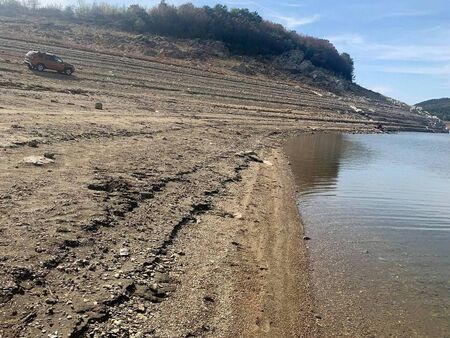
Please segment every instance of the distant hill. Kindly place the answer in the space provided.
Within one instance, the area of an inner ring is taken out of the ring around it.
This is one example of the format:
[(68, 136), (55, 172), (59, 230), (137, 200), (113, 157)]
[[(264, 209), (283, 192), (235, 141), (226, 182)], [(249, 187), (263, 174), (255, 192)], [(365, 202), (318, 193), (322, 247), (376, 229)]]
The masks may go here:
[(435, 99), (429, 100), (419, 103), (418, 103), (414, 106), (417, 106), (423, 108), (423, 109), (445, 121), (450, 121), (450, 98), (442, 98), (440, 99)]

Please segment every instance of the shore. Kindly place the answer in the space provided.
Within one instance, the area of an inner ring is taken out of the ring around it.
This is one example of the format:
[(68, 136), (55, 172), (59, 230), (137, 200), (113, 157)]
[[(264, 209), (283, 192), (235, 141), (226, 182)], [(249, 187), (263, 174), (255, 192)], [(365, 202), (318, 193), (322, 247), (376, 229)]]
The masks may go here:
[[(390, 128), (425, 129), (424, 118), (411, 113), (407, 106), (378, 97), (363, 97), (351, 92), (337, 94), (282, 78), (271, 79), (261, 75), (247, 76), (231, 71), (232, 60), (200, 62), (146, 57), (132, 58), (121, 50), (105, 51), (80, 49), (61, 40), (47, 40), (35, 35), (47, 29), (36, 21), (29, 30), (26, 21), (2, 21), (0, 32), (0, 337), (100, 337), (111, 335), (122, 337), (231, 337), (320, 337), (320, 314), (316, 313), (309, 277), (308, 256), (295, 202), (295, 188), (287, 161), (279, 147), (286, 138), (297, 133), (336, 131), (352, 133), (374, 131), (380, 117)], [(22, 64), (24, 54), (31, 49), (51, 50), (75, 64), (76, 73), (70, 77), (55, 73), (30, 71)], [(74, 28), (74, 40), (90, 37), (83, 29), (80, 33)]]
[(160, 306), (160, 310), (152, 317), (149, 323), (161, 336), (172, 337), (184, 335), (188, 327), (194, 336), (231, 337), (319, 337), (319, 332), (310, 282), (307, 248), (303, 239), (303, 230), (298, 214), (295, 201), (295, 185), (286, 159), (279, 149), (268, 151), (264, 158), (266, 163), (252, 163), (239, 181), (230, 185), (228, 192), (214, 201), (215, 211), (203, 214), (196, 222), (181, 231), (172, 251), (185, 253), (171, 269), (183, 272), (179, 274), (179, 282), (182, 287)]

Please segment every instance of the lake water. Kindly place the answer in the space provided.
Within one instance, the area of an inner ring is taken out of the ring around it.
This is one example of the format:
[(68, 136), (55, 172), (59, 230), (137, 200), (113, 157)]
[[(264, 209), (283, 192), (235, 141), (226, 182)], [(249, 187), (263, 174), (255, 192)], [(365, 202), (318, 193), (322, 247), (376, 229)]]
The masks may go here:
[(298, 202), (300, 212), (307, 234), (312, 239), (308, 242), (317, 311), (323, 317), (318, 321), (327, 336), (372, 337), (450, 337), (450, 134), (401, 133), (400, 134), (362, 135), (320, 134), (303, 136), (290, 140), (285, 147), (295, 174), (299, 191)]

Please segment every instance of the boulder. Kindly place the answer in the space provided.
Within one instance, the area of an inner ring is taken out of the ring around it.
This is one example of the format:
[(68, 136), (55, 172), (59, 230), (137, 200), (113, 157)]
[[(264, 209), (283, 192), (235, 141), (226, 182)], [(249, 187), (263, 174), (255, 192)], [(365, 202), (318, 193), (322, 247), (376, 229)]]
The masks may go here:
[(27, 164), (31, 164), (37, 166), (41, 166), (55, 162), (53, 161), (55, 160), (46, 157), (44, 156), (28, 156), (23, 159), (23, 162)]
[(303, 61), (302, 61), (298, 68), (298, 71), (305, 74), (310, 73), (315, 70), (315, 66), (309, 60), (305, 60)]

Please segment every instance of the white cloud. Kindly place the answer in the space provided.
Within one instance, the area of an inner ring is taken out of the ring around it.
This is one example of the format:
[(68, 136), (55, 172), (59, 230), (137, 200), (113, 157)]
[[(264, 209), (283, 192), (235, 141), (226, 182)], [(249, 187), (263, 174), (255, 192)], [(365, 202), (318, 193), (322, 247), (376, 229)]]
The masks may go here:
[(326, 38), (334, 43), (346, 45), (359, 45), (364, 44), (364, 40), (361, 35), (353, 34), (342, 34), (344, 35), (330, 36)]
[(446, 76), (450, 75), (450, 64), (445, 64), (447, 65), (437, 66), (412, 67), (384, 67), (380, 68), (380, 71), (390, 73), (412, 74), (419, 75), (437, 75)]
[(412, 61), (441, 62), (450, 62), (450, 46), (444, 43), (410, 44), (406, 45), (396, 44), (397, 45), (376, 43), (367, 41), (363, 36), (356, 34), (344, 34), (326, 38), (338, 46), (347, 49), (356, 49), (364, 53), (373, 59), (381, 60)]
[(281, 5), (288, 7), (292, 7), (296, 8), (305, 7), (305, 5), (304, 4), (292, 3), (282, 3)]
[(284, 23), (286, 27), (292, 29), (299, 26), (310, 24), (316, 22), (320, 19), (321, 15), (317, 14), (311, 16), (303, 17), (294, 17), (286, 16), (278, 14), (275, 14), (271, 16), (275, 18), (276, 18)]
[[(273, 10), (272, 7), (268, 7), (263, 5), (262, 4), (252, 0), (227, 0), (226, 3), (230, 5), (250, 5), (261, 9), (266, 12), (267, 15), (279, 21), (285, 25), (288, 29), (293, 29), (299, 26), (310, 24), (318, 21), (322, 17), (318, 14), (313, 14), (315, 15), (301, 17), (287, 16)], [(306, 5), (299, 3), (295, 3), (291, 2), (285, 3), (276, 1), (275, 4), (275, 8), (280, 5), (288, 7), (297, 8), (303, 7)]]
[(425, 45), (395, 45), (379, 45), (380, 51), (377, 56), (378, 59), (383, 60), (393, 60), (416, 61), (450, 61), (450, 46), (438, 45), (437, 44), (433, 45), (423, 44)]

